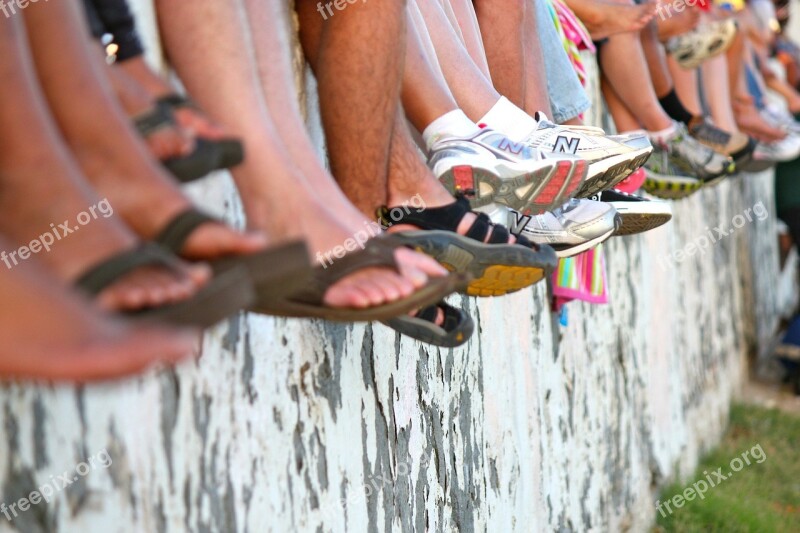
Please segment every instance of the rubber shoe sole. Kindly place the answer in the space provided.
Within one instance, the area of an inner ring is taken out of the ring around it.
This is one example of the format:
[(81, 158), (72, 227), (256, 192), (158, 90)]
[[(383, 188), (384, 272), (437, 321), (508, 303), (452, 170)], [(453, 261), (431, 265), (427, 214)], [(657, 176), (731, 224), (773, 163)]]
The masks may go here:
[(654, 178), (648, 176), (645, 181), (643, 188), (650, 194), (661, 199), (676, 200), (688, 197), (700, 190), (703, 186), (703, 182), (699, 181), (671, 181)]
[(661, 213), (657, 214), (645, 213), (621, 213), (622, 223), (620, 227), (614, 234), (616, 236), (626, 236), (638, 234), (646, 232), (664, 225), (672, 219), (672, 215)]
[(557, 266), (557, 255), (550, 246), (542, 245), (537, 251), (515, 244), (485, 244), (450, 232), (434, 231), (410, 231), (394, 234), (418, 252), (431, 256), (449, 271), (469, 274), (472, 278), (464, 292), (469, 295), (485, 297), (500, 296), (520, 290), (539, 282), (552, 272)]
[(646, 163), (653, 151), (652, 146), (631, 153), (621, 154), (604, 159), (589, 166), (589, 175), (576, 195), (579, 198), (585, 198), (611, 188), (632, 174)]
[[(492, 203), (500, 203), (525, 214), (536, 213), (556, 205), (566, 186), (570, 185), (576, 177), (575, 167), (583, 161), (575, 160), (553, 160), (532, 172), (522, 173), (516, 177), (504, 178), (487, 169), (468, 165), (457, 165), (447, 170), (439, 177), (439, 181), (453, 194), (464, 193), (473, 209), (486, 206)], [(576, 176), (582, 181), (585, 170)]]

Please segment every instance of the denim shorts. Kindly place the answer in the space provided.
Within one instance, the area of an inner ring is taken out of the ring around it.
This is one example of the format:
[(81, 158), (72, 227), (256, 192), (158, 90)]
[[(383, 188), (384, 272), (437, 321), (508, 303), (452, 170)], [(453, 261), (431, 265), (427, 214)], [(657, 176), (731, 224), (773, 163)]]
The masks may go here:
[(548, 94), (553, 115), (552, 120), (558, 124), (574, 118), (589, 109), (591, 104), (569, 59), (563, 45), (544, 0), (535, 0), (538, 33), (544, 58)]

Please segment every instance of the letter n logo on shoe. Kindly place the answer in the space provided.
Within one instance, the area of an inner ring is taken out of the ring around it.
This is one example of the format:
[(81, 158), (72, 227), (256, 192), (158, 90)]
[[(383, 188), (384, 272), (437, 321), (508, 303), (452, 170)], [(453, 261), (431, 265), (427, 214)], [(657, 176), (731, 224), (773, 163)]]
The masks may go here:
[(576, 154), (578, 150), (580, 139), (576, 137), (577, 138), (569, 139), (564, 136), (558, 136), (555, 143), (553, 151), (556, 152)]
[(503, 138), (498, 144), (498, 149), (517, 155), (519, 155), (524, 151), (525, 145), (520, 143), (516, 143), (507, 138)]

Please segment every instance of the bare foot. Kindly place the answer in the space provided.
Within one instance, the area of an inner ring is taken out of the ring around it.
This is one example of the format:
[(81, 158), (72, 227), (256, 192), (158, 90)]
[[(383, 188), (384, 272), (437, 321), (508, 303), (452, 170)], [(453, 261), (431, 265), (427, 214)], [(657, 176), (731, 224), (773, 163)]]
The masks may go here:
[[(657, 17), (658, 37), (661, 42), (665, 42), (671, 38), (688, 32), (696, 28), (701, 19), (701, 13), (700, 9), (687, 6), (688, 7), (680, 12), (676, 11), (670, 11), (671, 15)], [(659, 10), (660, 14), (666, 12)]]
[[(151, 113), (156, 109), (156, 100), (138, 82), (121, 69), (107, 66), (106, 71), (119, 102), (130, 119), (134, 121)], [(195, 146), (195, 136), (191, 131), (187, 131), (176, 125), (163, 125), (144, 134), (143, 138), (153, 155), (160, 160), (183, 157), (190, 154)]]
[(773, 142), (781, 140), (785, 138), (786, 134), (783, 130), (773, 127), (761, 117), (753, 104), (743, 99), (737, 99), (734, 103), (734, 112), (737, 125), (742, 132), (762, 142)]
[(568, 5), (585, 25), (593, 40), (599, 40), (615, 34), (640, 31), (655, 15), (658, 4), (653, 2), (636, 5), (624, 3), (590, 0), (566, 0)]
[[(85, 382), (118, 378), (138, 373), (156, 364), (172, 364), (191, 354), (197, 339), (197, 332), (169, 330), (148, 326), (132, 326), (103, 315), (91, 308), (90, 304), (67, 292), (44, 273), (33, 260), (27, 267), (13, 270), (0, 269), (0, 353), (0, 379)], [(7, 248), (13, 245), (3, 240), (0, 247)]]
[[(128, 79), (129, 84), (135, 84), (138, 90), (146, 95), (151, 103), (161, 98), (174, 94), (175, 90), (156, 74), (152, 71), (143, 58), (139, 57), (116, 63), (111, 69), (121, 73)], [(226, 129), (212, 121), (201, 111), (192, 107), (184, 107), (174, 110), (176, 121), (184, 133), (194, 137), (200, 137), (211, 140), (219, 140), (230, 136)]]

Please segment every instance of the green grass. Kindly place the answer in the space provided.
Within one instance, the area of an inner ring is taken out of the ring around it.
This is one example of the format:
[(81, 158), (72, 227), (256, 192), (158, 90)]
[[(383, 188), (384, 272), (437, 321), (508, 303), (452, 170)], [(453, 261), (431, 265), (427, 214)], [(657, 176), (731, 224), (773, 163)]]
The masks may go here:
[[(723, 475), (729, 473), (731, 460), (754, 448), (755, 454), (750, 454), (750, 464), (705, 492), (705, 498), (685, 502), (681, 508), (672, 507), (672, 515), (663, 507), (666, 518), (657, 511), (658, 531), (676, 532), (763, 533), (800, 532), (800, 417), (773, 410), (752, 406), (733, 406), (729, 431), (718, 447), (704, 459), (694, 475), (663, 490), (660, 499), (661, 503), (682, 493), (696, 481), (706, 477), (702, 472), (707, 471), (716, 482), (713, 472), (721, 466)], [(759, 444), (767, 458), (759, 464), (752, 457), (760, 458)]]

